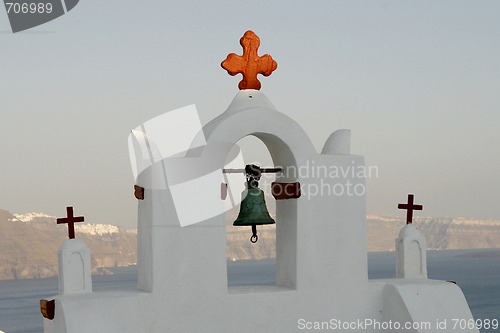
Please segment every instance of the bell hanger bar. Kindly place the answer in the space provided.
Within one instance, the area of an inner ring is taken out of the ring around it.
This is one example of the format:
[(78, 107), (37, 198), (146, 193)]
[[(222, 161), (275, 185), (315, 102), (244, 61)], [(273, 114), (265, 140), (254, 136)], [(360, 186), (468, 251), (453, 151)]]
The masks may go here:
[(249, 164), (243, 169), (223, 169), (223, 173), (229, 173), (227, 174), (235, 173), (252, 174), (273, 173), (279, 173), (283, 172), (283, 168), (278, 167), (276, 168), (262, 168), (258, 166), (253, 164)]

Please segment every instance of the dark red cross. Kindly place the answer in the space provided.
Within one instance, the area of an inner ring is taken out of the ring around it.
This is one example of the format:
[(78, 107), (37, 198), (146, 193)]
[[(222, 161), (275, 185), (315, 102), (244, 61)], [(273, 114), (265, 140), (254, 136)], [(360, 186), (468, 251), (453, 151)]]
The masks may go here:
[(73, 207), (68, 207), (66, 208), (67, 212), (67, 217), (65, 218), (57, 218), (57, 224), (68, 224), (68, 231), (69, 239), (74, 239), (75, 237), (74, 223), (79, 222), (84, 222), (84, 216), (74, 217), (73, 212)]
[(412, 221), (413, 215), (413, 210), (423, 210), (423, 206), (421, 205), (414, 205), (414, 195), (412, 194), (408, 194), (408, 200), (406, 204), (398, 204), (398, 209), (406, 209), (407, 211), (407, 219), (406, 223), (411, 225)]

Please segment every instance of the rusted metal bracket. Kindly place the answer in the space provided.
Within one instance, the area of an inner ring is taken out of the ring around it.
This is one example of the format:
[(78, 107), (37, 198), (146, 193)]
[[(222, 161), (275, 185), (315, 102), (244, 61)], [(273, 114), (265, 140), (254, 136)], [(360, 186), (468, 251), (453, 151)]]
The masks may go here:
[(272, 182), (271, 186), (273, 187), (271, 189), (273, 197), (277, 200), (296, 199), (300, 197), (301, 196), (301, 192), (300, 183), (298, 182), (288, 183)]
[(137, 185), (134, 185), (134, 195), (136, 199), (140, 200), (144, 200), (144, 188)]
[(42, 314), (44, 318), (51, 320), (53, 320), (55, 316), (55, 301), (54, 299), (49, 301), (49, 300), (42, 299), (41, 301), (40, 299), (40, 309)]

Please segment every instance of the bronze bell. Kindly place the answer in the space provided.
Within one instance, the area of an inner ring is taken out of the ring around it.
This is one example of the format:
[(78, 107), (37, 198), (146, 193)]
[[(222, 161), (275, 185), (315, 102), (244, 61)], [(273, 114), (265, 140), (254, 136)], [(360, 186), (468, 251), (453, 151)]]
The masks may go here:
[[(245, 168), (245, 172), (247, 183), (247, 190), (242, 193), (242, 197), (243, 199), (240, 206), (240, 211), (236, 220), (234, 221), (233, 226), (252, 226), (252, 235), (250, 239), (252, 243), (256, 243), (258, 239), (256, 227), (258, 225), (264, 225), (275, 224), (275, 220), (269, 215), (265, 201), (264, 193), (258, 186), (258, 182), (260, 179), (263, 169), (261, 169), (257, 166), (253, 165), (247, 165)], [(246, 196), (244, 197), (246, 191)]]

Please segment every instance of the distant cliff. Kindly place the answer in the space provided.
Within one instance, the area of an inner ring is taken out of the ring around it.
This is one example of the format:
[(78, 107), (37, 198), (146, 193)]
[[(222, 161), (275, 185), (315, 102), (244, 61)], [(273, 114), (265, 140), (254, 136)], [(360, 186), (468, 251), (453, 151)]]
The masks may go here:
[[(490, 248), (500, 248), (500, 220), (477, 220), (458, 218), (422, 218), (416, 217), (414, 221), (426, 238), (428, 249), (467, 249)], [(255, 247), (248, 240), (251, 234), (250, 228), (242, 228), (228, 227), (228, 259), (261, 259), (275, 256), (275, 227), (259, 227), (259, 240)], [(405, 217), (390, 217), (367, 215), (368, 250), (372, 252), (395, 251), (395, 240), (398, 236), (401, 229), (405, 224)]]
[[(461, 249), (484, 248), (500, 248), (500, 220), (479, 220), (459, 218), (440, 218), (418, 217), (413, 219), (414, 221), (426, 238), (428, 249)], [(369, 215), (367, 216), (368, 234), (368, 245), (370, 251), (394, 251), (394, 240), (398, 235), (400, 230), (405, 224), (405, 218), (386, 217)]]
[[(55, 218), (44, 214), (34, 214), (14, 215), (4, 210), (0, 210), (0, 280), (5, 279), (43, 278), (56, 276), (58, 272), (57, 253), (60, 246), (67, 238), (67, 226), (56, 225)], [(135, 230), (128, 230), (114, 226), (107, 225), (75, 224), (77, 238), (84, 240), (91, 250), (92, 254), (92, 266), (95, 274), (104, 274), (108, 272), (104, 267), (126, 266), (136, 264), (136, 244), (137, 234)]]
[[(0, 209), (0, 279), (16, 279), (52, 277), (57, 275), (57, 252), (60, 246), (67, 238), (67, 228), (56, 224), (54, 217), (36, 213), (18, 215)], [(427, 237), (428, 249), (500, 248), (500, 221), (453, 218), (415, 218), (415, 223)], [(106, 268), (132, 265), (136, 263), (136, 254), (137, 232), (109, 225), (75, 224), (77, 238), (84, 240), (91, 250), (93, 270), (95, 274), (105, 274), (109, 272)], [(237, 209), (227, 213), (228, 226), (227, 231), (227, 259), (232, 260), (273, 258), (275, 254), (275, 226), (258, 226), (259, 241), (255, 244), (250, 243), (251, 227), (235, 227), (231, 225), (237, 215)], [(403, 218), (367, 216), (368, 236), (368, 251), (394, 251), (394, 241), (405, 223)]]

